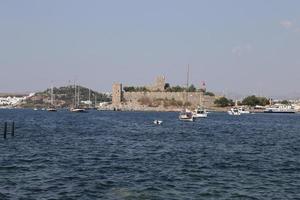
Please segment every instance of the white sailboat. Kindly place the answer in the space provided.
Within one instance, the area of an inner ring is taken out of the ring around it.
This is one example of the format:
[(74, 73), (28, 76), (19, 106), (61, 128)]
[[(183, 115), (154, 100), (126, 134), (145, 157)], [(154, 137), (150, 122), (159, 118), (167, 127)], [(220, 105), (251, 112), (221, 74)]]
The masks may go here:
[(50, 101), (51, 105), (48, 109), (47, 107), (47, 111), (52, 112), (56, 112), (57, 110), (54, 105), (54, 98), (53, 89), (53, 85), (51, 88), (51, 100)]
[[(186, 108), (184, 107), (180, 113), (179, 116), (179, 120), (184, 121), (194, 121), (194, 117), (192, 112)], [(189, 66), (188, 64), (187, 76), (187, 80), (186, 95), (185, 101), (188, 102), (188, 94), (189, 78)]]
[(202, 101), (202, 96), (200, 93), (200, 97), (199, 102), (200, 100), (199, 105), (195, 110), (194, 109), (193, 116), (196, 118), (206, 118), (208, 114), (206, 110), (207, 109), (204, 109)]
[(77, 90), (77, 86), (78, 85), (74, 84), (75, 91), (74, 98), (74, 104), (72, 108), (70, 108), (70, 111), (73, 112), (86, 112), (86, 110), (82, 108), (79, 107), (80, 97), (79, 98), (80, 94), (80, 89), (78, 86), (78, 92)]

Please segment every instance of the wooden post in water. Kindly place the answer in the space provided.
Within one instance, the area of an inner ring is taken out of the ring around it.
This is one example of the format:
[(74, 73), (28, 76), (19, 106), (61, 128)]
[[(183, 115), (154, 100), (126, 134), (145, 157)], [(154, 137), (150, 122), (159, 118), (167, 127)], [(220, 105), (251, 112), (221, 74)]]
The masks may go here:
[(4, 125), (4, 139), (6, 139), (7, 135), (7, 122), (5, 122)]
[(15, 129), (15, 124), (16, 123), (12, 122), (11, 133), (12, 137), (14, 137)]

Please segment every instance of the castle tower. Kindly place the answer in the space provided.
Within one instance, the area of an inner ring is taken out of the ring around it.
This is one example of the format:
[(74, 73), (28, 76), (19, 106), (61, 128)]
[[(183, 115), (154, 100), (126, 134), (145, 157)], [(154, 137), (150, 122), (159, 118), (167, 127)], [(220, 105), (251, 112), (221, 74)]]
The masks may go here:
[(165, 77), (163, 76), (159, 76), (157, 77), (156, 78), (155, 83), (153, 89), (154, 90), (164, 91), (165, 89)]
[(112, 104), (117, 105), (121, 104), (122, 100), (122, 84), (118, 83), (114, 83), (112, 87)]
[(201, 91), (205, 93), (206, 91), (206, 85), (205, 81), (201, 81), (200, 88)]

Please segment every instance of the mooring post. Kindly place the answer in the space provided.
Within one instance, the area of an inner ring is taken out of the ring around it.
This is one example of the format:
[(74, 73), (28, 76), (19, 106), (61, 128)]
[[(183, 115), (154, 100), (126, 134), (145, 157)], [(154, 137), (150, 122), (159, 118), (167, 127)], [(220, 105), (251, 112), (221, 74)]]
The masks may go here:
[(15, 124), (16, 123), (12, 122), (11, 133), (12, 137), (14, 137), (15, 129)]
[(4, 139), (6, 139), (7, 133), (7, 122), (5, 122), (4, 125)]

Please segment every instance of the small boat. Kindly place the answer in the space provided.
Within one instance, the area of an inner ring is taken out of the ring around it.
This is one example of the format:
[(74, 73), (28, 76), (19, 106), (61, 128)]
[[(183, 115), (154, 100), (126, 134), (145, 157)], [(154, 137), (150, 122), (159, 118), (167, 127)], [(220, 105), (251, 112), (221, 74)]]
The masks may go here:
[(36, 111), (39, 109), (35, 108), (32, 110)]
[(206, 118), (207, 117), (207, 113), (206, 109), (204, 109), (200, 107), (198, 107), (198, 108), (194, 110), (193, 115), (194, 118)]
[(264, 113), (277, 113), (281, 114), (279, 113), (286, 114), (292, 114), (296, 113), (296, 111), (293, 106), (283, 105), (274, 105), (276, 106), (269, 107), (264, 110)]
[(48, 108), (47, 111), (52, 112), (56, 112), (58, 110), (54, 108)]
[(250, 114), (250, 111), (247, 110), (243, 107), (242, 107), (238, 108), (238, 109), (241, 115), (242, 114)]
[(194, 121), (194, 117), (192, 112), (187, 109), (185, 109), (181, 111), (179, 115), (179, 120), (184, 121)]
[(231, 108), (228, 112), (229, 115), (237, 115), (235, 116), (241, 115), (241, 114), (238, 108), (234, 107), (235, 108)]
[(80, 113), (86, 112), (86, 110), (82, 108), (71, 108), (70, 111), (73, 112), (82, 112)]
[(163, 121), (159, 120), (154, 120), (153, 123), (159, 125), (163, 123)]

